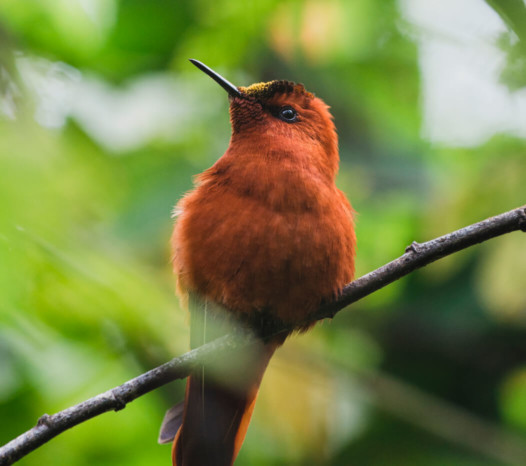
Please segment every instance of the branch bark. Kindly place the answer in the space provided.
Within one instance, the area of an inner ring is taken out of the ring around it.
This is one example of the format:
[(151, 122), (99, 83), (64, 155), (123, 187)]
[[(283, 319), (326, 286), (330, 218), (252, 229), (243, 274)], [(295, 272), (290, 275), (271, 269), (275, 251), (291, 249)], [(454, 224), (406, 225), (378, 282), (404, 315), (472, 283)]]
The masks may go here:
[[(56, 436), (68, 429), (98, 415), (111, 410), (117, 411), (123, 409), (131, 401), (173, 380), (187, 377), (196, 366), (212, 359), (216, 355), (236, 351), (254, 342), (255, 338), (250, 334), (237, 335), (228, 335), (182, 355), (121, 385), (53, 415), (44, 414), (38, 421), (37, 425), (0, 448), (0, 466), (4, 466), (12, 464)], [(402, 256), (346, 285), (338, 299), (333, 302), (324, 304), (309, 320), (311, 322), (325, 318), (331, 318), (343, 308), (388, 285), (413, 271), (441, 258), (490, 239), (517, 230), (526, 231), (526, 205), (461, 229), (454, 232), (421, 244), (413, 242)]]

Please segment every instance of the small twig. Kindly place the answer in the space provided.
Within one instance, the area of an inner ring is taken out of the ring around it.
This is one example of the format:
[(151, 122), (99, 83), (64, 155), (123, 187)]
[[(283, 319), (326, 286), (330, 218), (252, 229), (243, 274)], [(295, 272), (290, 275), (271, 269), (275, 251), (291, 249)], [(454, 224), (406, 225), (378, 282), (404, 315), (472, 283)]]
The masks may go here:
[[(209, 360), (218, 354), (238, 350), (254, 341), (253, 337), (246, 335), (228, 335), (182, 355), (119, 386), (51, 416), (43, 415), (36, 426), (0, 448), (0, 466), (10, 465), (67, 429), (107, 411), (123, 409), (126, 404), (150, 391), (174, 380), (186, 377), (190, 374), (195, 366)], [(324, 305), (309, 319), (311, 322), (334, 316), (338, 311), (417, 269), (422, 267), (440, 258), (500, 235), (518, 230), (526, 231), (526, 206), (519, 208), (488, 219), (427, 242), (419, 244), (414, 243), (406, 249), (406, 253), (397, 259), (354, 281), (345, 287), (340, 297), (333, 302)]]

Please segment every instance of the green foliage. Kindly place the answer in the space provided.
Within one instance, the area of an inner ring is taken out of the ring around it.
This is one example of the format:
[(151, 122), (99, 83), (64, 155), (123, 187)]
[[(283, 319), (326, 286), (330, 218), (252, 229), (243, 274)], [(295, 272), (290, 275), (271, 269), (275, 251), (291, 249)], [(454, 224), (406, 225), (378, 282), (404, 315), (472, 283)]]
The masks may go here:
[[(415, 25), (416, 2), (368, 0), (211, 1), (123, 0), (3, 0), (0, 4), (0, 415), (0, 443), (5, 443), (33, 425), (41, 414), (56, 412), (121, 383), (187, 350), (187, 321), (174, 296), (168, 245), (172, 225), (171, 208), (191, 185), (192, 176), (210, 166), (224, 151), (229, 140), (228, 103), (223, 93), (186, 61), (197, 57), (240, 86), (272, 78), (301, 81), (332, 107), (340, 138), (341, 168), (338, 181), (356, 210), (359, 276), (402, 254), (411, 240), (424, 241), (526, 202), (524, 120), (489, 127), (475, 142), (456, 144), (429, 129), (429, 105), (433, 104), (429, 62), (434, 56), (428, 44), (440, 39), (444, 22), (430, 8), (426, 17), (436, 30)], [(411, 425), (411, 397), (399, 398), (401, 409), (390, 412), (383, 394), (364, 382), (371, 373), (387, 373), (495, 426), (499, 433), (511, 428), (523, 433), (526, 425), (524, 358), (526, 353), (525, 238), (516, 232), (448, 258), (382, 290), (309, 333), (291, 339), (270, 366), (238, 465), (498, 465), (511, 453), (497, 439), (494, 454), (466, 446), (461, 435), (454, 443), (437, 428), (444, 422), (441, 411), (420, 412), (428, 427)], [(181, 399), (185, 384), (180, 381), (137, 400), (121, 412), (105, 414), (68, 431), (20, 461), (20, 465), (140, 465), (169, 464), (170, 447), (155, 445), (164, 410)], [(479, 7), (500, 26), (500, 34), (469, 40), (494, 51), (503, 64), (491, 85), (517, 106), (524, 83), (524, 8), (520, 3), (481, 0)], [(456, 51), (462, 49), (464, 29), (456, 28), (446, 42)], [(460, 77), (448, 74), (449, 61), (441, 65), (452, 91)], [(467, 132), (475, 122), (465, 120), (458, 123)], [(498, 105), (484, 110), (490, 115), (500, 112)], [(455, 120), (455, 106), (446, 115)]]

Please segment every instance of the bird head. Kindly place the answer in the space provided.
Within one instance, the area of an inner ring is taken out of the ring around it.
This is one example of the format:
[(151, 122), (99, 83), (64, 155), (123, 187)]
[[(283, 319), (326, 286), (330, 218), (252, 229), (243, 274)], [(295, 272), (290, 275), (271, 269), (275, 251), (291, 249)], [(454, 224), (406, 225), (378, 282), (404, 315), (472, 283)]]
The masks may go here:
[(237, 87), (201, 62), (191, 59), (192, 63), (207, 74), (225, 89), (229, 95), (232, 130), (232, 143), (246, 143), (255, 144), (259, 147), (265, 146), (268, 150), (295, 153), (300, 153), (304, 156), (314, 155), (316, 164), (331, 177), (335, 175), (339, 162), (336, 130), (328, 107), (322, 100), (306, 90), (304, 86), (290, 81), (278, 80), (253, 84), (247, 87)]

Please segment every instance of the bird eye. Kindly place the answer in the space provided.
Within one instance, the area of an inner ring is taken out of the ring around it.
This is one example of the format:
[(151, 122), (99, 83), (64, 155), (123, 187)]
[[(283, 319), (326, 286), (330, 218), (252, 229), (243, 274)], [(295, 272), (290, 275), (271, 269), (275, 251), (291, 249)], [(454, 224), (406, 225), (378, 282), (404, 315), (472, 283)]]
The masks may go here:
[(282, 107), (279, 111), (279, 118), (287, 122), (293, 122), (297, 120), (297, 113), (293, 108), (289, 106), (284, 106), (286, 107)]

